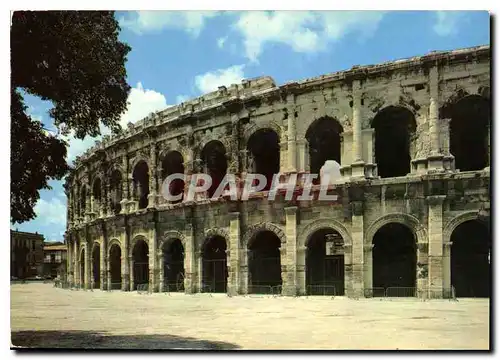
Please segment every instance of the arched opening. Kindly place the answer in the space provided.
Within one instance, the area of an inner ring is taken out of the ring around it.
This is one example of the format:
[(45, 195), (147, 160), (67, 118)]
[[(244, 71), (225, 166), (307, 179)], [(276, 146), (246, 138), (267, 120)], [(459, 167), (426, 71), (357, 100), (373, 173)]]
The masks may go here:
[(145, 161), (139, 161), (136, 165), (133, 172), (133, 184), (134, 198), (138, 200), (139, 204), (139, 209), (143, 209), (148, 206), (149, 184), (149, 167)]
[(379, 112), (372, 121), (372, 126), (375, 130), (375, 155), (377, 166), (379, 176), (383, 178), (390, 177), (406, 176), (411, 170), (411, 155), (410, 150), (412, 139), (416, 130), (416, 122), (413, 114), (406, 108), (394, 106), (390, 106)]
[(121, 205), (120, 203), (122, 199), (122, 176), (119, 170), (114, 170), (111, 175), (110, 181), (111, 201), (111, 208), (112, 212), (116, 215), (121, 212)]
[(489, 129), (491, 118), (491, 105), (489, 100), (479, 95), (467, 96), (456, 102), (448, 105), (442, 109), (441, 117), (451, 119), (450, 126), (450, 152), (455, 158), (455, 168), (461, 171), (468, 171), (481, 170), (489, 165)]
[(134, 286), (134, 290), (138, 289), (138, 285), (149, 284), (149, 255), (148, 244), (143, 239), (139, 239), (135, 244), (133, 251), (133, 256)]
[(164, 274), (164, 289), (170, 292), (175, 291), (181, 292), (184, 291), (184, 248), (181, 241), (178, 238), (173, 241), (168, 243), (163, 246), (163, 258), (164, 262), (163, 266)]
[(200, 290), (204, 292), (206, 291), (210, 292), (223, 293), (227, 292), (227, 271), (226, 240), (221, 236), (214, 236), (206, 240), (203, 250), (203, 289)]
[[(176, 174), (184, 174), (184, 161), (182, 155), (177, 151), (169, 151), (162, 160), (162, 180), (164, 181), (169, 175)], [(184, 180), (180, 179), (174, 179), (170, 184), (169, 188), (171, 196), (176, 196), (184, 193)], [(182, 202), (182, 198), (173, 202), (174, 203)]]
[(459, 225), (453, 232), (451, 236), (452, 247), (451, 248), (451, 282), (457, 297), (490, 297), (490, 262), (489, 258), (491, 246), (491, 238), (488, 228), (485, 223), (478, 220), (470, 220)]
[(268, 129), (260, 129), (251, 135), (248, 141), (247, 147), (248, 153), (248, 171), (251, 172), (264, 175), (267, 179), (266, 186), (263, 191), (266, 191), (270, 189), (272, 182), (273, 175), (279, 173), (280, 167), (280, 153), (279, 136), (274, 130)]
[(333, 295), (344, 296), (344, 241), (342, 237), (336, 230), (329, 228), (325, 228), (316, 231), (312, 234), (307, 244), (306, 265), (306, 290), (308, 295)]
[(102, 196), (101, 191), (102, 184), (101, 183), (101, 179), (97, 177), (94, 182), (92, 190), (93, 198), (93, 212), (97, 214), (101, 213), (100, 212), (101, 206), (102, 206), (101, 201)]
[(85, 284), (85, 250), (84, 248), (81, 252), (80, 257), (80, 286), (82, 286), (82, 288)]
[(281, 242), (279, 237), (273, 231), (265, 230), (257, 233), (250, 241), (249, 245), (248, 260), (249, 278), (248, 287), (249, 293), (267, 293), (274, 292), (274, 288), (282, 285), (280, 252)]
[(93, 278), (94, 288), (99, 288), (100, 286), (101, 281), (100, 272), (100, 246), (99, 244), (95, 244), (92, 253), (92, 260)]
[(314, 121), (309, 127), (306, 133), (306, 138), (309, 144), (310, 170), (312, 174), (318, 174), (318, 178), (313, 180), (314, 184), (320, 184), (320, 171), (326, 161), (333, 160), (340, 164), (341, 162), (341, 134), (344, 132), (342, 126), (334, 119), (330, 117), (323, 117)]
[(87, 195), (86, 186), (82, 186), (81, 190), (80, 199), (80, 205), (79, 203), (80, 211), (80, 215), (83, 219), (85, 217), (86, 207), (86, 199)]
[(390, 223), (381, 227), (375, 234), (373, 238), (373, 277), (374, 297), (383, 293), (388, 296), (399, 296), (403, 297), (416, 295), (416, 262), (417, 258), (416, 251), (416, 242), (415, 237), (411, 229), (402, 224), (396, 223)]
[(224, 146), (221, 142), (216, 140), (213, 140), (205, 145), (201, 153), (201, 158), (204, 168), (204, 172), (210, 176), (212, 180), (212, 184), (208, 191), (208, 196), (212, 197), (218, 187), (226, 174), (228, 165), (227, 166), (226, 150)]
[(121, 269), (121, 247), (117, 244), (113, 244), (109, 251), (109, 261), (111, 282), (111, 286), (110, 290), (116, 290), (121, 289), (122, 284)]

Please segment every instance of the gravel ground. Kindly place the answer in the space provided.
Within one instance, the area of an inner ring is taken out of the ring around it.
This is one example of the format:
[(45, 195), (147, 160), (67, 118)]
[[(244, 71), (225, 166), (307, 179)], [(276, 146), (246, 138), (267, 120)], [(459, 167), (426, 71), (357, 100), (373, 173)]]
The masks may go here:
[(339, 297), (295, 297), (248, 296), (228, 297), (223, 294), (197, 294), (193, 295), (175, 294), (145, 294), (118, 292), (78, 291), (54, 288), (52, 284), (28, 283), (11, 285), (11, 320), (12, 342), (14, 346), (53, 348), (173, 349), (357, 349), (489, 349), (489, 299), (462, 299), (458, 301), (440, 300), (424, 301), (413, 299), (365, 299), (355, 300)]

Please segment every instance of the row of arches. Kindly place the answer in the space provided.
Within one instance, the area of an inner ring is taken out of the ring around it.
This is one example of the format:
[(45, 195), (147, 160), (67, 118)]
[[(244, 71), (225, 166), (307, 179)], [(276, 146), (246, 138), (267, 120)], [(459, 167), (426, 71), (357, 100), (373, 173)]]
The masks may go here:
[[(448, 152), (455, 157), (455, 167), (462, 171), (481, 170), (489, 164), (489, 130), (491, 118), (490, 103), (488, 99), (479, 95), (469, 95), (440, 109), (440, 118), (451, 119), (449, 131), (449, 145), (442, 145), (441, 152)], [(374, 150), (378, 173), (382, 178), (404, 176), (411, 172), (411, 162), (416, 140), (417, 124), (413, 112), (402, 106), (390, 106), (379, 111), (370, 124), (375, 131), (375, 143)], [(341, 143), (344, 130), (338, 121), (331, 117), (325, 116), (314, 121), (307, 130), (305, 136), (309, 144), (310, 173), (320, 174), (320, 170), (326, 161), (332, 160), (341, 165)], [(247, 144), (248, 156), (246, 160), (246, 171), (263, 174), (268, 180), (266, 190), (270, 187), (273, 175), (280, 171), (280, 151), (279, 136), (276, 131), (270, 128), (263, 128), (254, 132), (249, 138)], [(207, 195), (212, 196), (227, 172), (228, 166), (228, 155), (222, 141), (213, 140), (205, 144), (200, 154), (201, 166), (198, 170), (211, 175), (213, 181)], [(132, 195), (139, 203), (139, 209), (147, 208), (150, 183), (151, 169), (145, 160), (140, 160), (132, 170)], [(166, 153), (161, 160), (161, 182), (170, 174), (184, 173), (184, 158), (180, 152), (174, 150)], [(111, 193), (111, 210), (116, 214), (121, 211), (122, 187), (122, 174), (116, 169), (111, 175), (110, 189)], [(97, 178), (92, 184), (93, 210), (98, 212), (103, 202), (102, 186), (101, 179)], [(78, 197), (76, 213), (80, 216), (84, 216), (86, 208), (87, 188), (82, 186)], [(181, 180), (176, 180), (171, 185), (170, 192), (174, 195), (183, 194), (185, 183)], [(315, 183), (321, 181), (316, 178)], [(183, 201), (181, 197), (177, 202)]]
[[(479, 220), (467, 220), (456, 227), (450, 237), (452, 243), (450, 257), (451, 283), (458, 297), (488, 297), (490, 293), (490, 258), (491, 241), (486, 224)], [(389, 288), (415, 289), (417, 278), (417, 242), (416, 235), (410, 227), (401, 223), (387, 223), (379, 228), (372, 237), (372, 287), (383, 293)], [(338, 231), (330, 227), (321, 227), (310, 234), (306, 240), (305, 281), (307, 294), (330, 294), (343, 295), (346, 283), (344, 244), (345, 240)], [(281, 239), (274, 231), (265, 229), (256, 233), (248, 242), (248, 293), (262, 293), (273, 287), (282, 285), (281, 250)], [(201, 253), (201, 291), (219, 292), (223, 293), (227, 292), (228, 277), (227, 248), (226, 239), (220, 235), (212, 235), (205, 240)], [(184, 291), (184, 267), (185, 251), (182, 240), (176, 238), (163, 243), (163, 288), (172, 291)], [(149, 252), (147, 242), (143, 239), (138, 239), (132, 250), (132, 260), (134, 288), (149, 282)], [(121, 249), (117, 243), (113, 243), (109, 250), (109, 266), (112, 288), (117, 289), (121, 288)], [(92, 250), (93, 281), (96, 288), (100, 286), (100, 259), (101, 253), (99, 244), (95, 244)], [(84, 283), (85, 265), (85, 249), (80, 253), (80, 281)], [(375, 290), (372, 295), (378, 296)]]

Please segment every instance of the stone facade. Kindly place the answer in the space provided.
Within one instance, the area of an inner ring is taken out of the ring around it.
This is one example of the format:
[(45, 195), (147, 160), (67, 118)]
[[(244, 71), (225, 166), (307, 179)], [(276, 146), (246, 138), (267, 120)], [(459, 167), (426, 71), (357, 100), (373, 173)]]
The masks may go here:
[[(183, 290), (189, 293), (203, 291), (204, 251), (207, 240), (216, 237), (224, 240), (228, 294), (244, 294), (249, 291), (250, 255), (253, 240), (264, 232), (272, 232), (279, 241), (282, 293), (286, 295), (306, 294), (307, 254), (312, 235), (322, 229), (333, 229), (343, 238), (344, 293), (351, 297), (368, 296), (373, 285), (373, 238), (386, 224), (403, 224), (414, 237), (416, 256), (415, 287), (423, 293), (431, 288), (438, 294), (451, 287), (450, 250), (452, 232), (463, 222), (476, 219), (481, 212), (490, 212), (489, 124), (487, 130), (487, 165), (481, 168), (464, 171), (456, 168), (451, 122), (451, 107), (465, 99), (479, 98), (490, 104), (490, 47), (483, 46), (446, 52), (434, 52), (424, 56), (371, 66), (357, 66), (345, 71), (277, 86), (270, 77), (251, 79), (153, 114), (129, 127), (123, 134), (105, 138), (76, 160), (74, 172), (67, 179), (68, 212), (67, 217), (68, 273), (73, 282), (89, 288), (98, 281), (101, 289), (111, 288), (116, 281), (124, 291), (136, 288), (134, 271), (146, 271), (150, 291), (165, 291), (164, 247), (178, 239), (183, 249)], [(334, 202), (288, 200), (278, 194), (275, 201), (269, 201), (261, 193), (246, 201), (232, 201), (226, 197), (215, 200), (198, 199), (170, 204), (161, 195), (161, 185), (169, 166), (168, 155), (177, 151), (184, 172), (187, 176), (200, 171), (212, 171), (203, 150), (216, 143), (228, 173), (243, 177), (257, 168), (249, 146), (253, 135), (265, 131), (276, 137), (280, 172), (286, 176), (312, 172), (308, 130), (321, 118), (338, 128), (340, 162), (342, 179), (330, 189), (340, 197)], [(378, 114), (384, 114), (388, 108), (413, 119), (408, 142), (408, 171), (396, 176), (383, 176), (382, 172), (390, 168), (392, 160), (382, 160), (384, 152), (396, 138), (383, 139), (384, 127), (378, 128)], [(147, 256), (140, 259), (138, 243), (145, 243)], [(112, 261), (111, 251), (118, 254)]]
[(43, 251), (44, 239), (43, 235), (36, 233), (31, 233), (11, 230), (11, 277), (22, 279), (43, 275)]

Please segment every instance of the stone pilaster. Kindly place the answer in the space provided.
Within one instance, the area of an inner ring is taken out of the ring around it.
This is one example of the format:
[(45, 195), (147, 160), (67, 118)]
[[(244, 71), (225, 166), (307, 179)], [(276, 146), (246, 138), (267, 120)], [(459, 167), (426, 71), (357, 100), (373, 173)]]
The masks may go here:
[(88, 239), (88, 235), (87, 238), (84, 256), (85, 266), (84, 281), (84, 285), (85, 289), (90, 289), (91, 287), (91, 280), (92, 282), (91, 271), (92, 267), (91, 260), (91, 243)]
[(429, 172), (444, 171), (443, 160), (443, 155), (440, 148), (439, 119), (439, 75), (437, 66), (433, 66), (429, 71), (429, 90), (430, 94), (429, 111), (429, 122), (430, 144), (431, 148), (428, 158), (428, 164), (427, 168)]
[(301, 173), (308, 172), (310, 171), (309, 162), (309, 152), (308, 141), (305, 139), (297, 139), (296, 142), (297, 164), (297, 171)]
[(158, 168), (157, 161), (157, 146), (155, 142), (152, 142), (150, 148), (150, 154), (151, 168), (149, 169), (150, 173), (150, 179), (148, 199), (148, 208), (153, 208), (157, 205), (158, 182), (157, 172), (156, 169)]
[(130, 291), (134, 291), (135, 290), (134, 271), (134, 260), (132, 255), (130, 255), (128, 256), (129, 264), (129, 289)]
[(443, 245), (443, 296), (448, 298), (452, 295), (451, 291), (452, 287), (451, 278), (451, 250), (452, 242), (444, 242)]
[(361, 85), (359, 80), (354, 80), (352, 84), (352, 89), (353, 105), (352, 109), (353, 143), (353, 162), (351, 165), (351, 176), (357, 178), (364, 178), (365, 176), (363, 154), (362, 122), (362, 109), (361, 100), (362, 94), (361, 89)]
[(428, 210), (428, 235), (429, 239), (428, 250), (428, 285), (433, 294), (438, 294), (442, 292), (443, 284), (443, 214), (443, 203), (446, 198), (445, 194), (437, 196), (427, 196)]
[(239, 212), (234, 212), (229, 214), (230, 218), (230, 253), (232, 254), (230, 258), (230, 266), (231, 272), (229, 277), (228, 290), (228, 294), (233, 295), (240, 293), (240, 274), (239, 270), (240, 266), (240, 223)]
[(352, 256), (352, 243), (344, 243), (343, 247), (344, 253), (344, 294), (348, 296), (353, 293), (353, 279)]
[(102, 239), (102, 241), (100, 249), (100, 289), (102, 290), (106, 290), (107, 288), (107, 270), (106, 272), (107, 264), (107, 259), (106, 255), (107, 243), (106, 239), (103, 234)]
[(287, 273), (287, 286), (283, 287), (284, 295), (292, 296), (297, 295), (297, 286), (298, 288), (297, 274), (297, 207), (295, 206), (285, 208), (285, 215), (286, 223), (285, 227), (286, 243), (286, 264), (285, 262)]
[(307, 246), (297, 246), (297, 263), (296, 267), (297, 275), (297, 295), (307, 295), (306, 280), (306, 262)]
[(163, 248), (159, 248), (158, 251), (157, 255), (158, 271), (158, 290), (160, 293), (165, 291), (164, 276), (164, 257)]
[(359, 297), (364, 296), (364, 290), (365, 286), (364, 281), (365, 276), (364, 271), (364, 237), (363, 201), (354, 201), (351, 203), (352, 209), (352, 229), (351, 227), (352, 245), (352, 293), (346, 296)]
[(149, 244), (149, 259), (148, 257), (149, 265), (149, 292), (157, 292), (158, 290), (156, 280), (157, 280), (155, 276), (157, 273), (156, 253), (157, 249), (157, 234), (156, 227), (154, 223), (150, 224), (152, 226), (149, 232), (150, 243)]
[(79, 256), (78, 249), (78, 243), (76, 238), (74, 239), (73, 254), (73, 266), (74, 270), (73, 275), (74, 275), (72, 281), (73, 279), (73, 284), (79, 284), (79, 267), (78, 254)]
[(185, 247), (184, 270), (185, 276), (184, 285), (186, 293), (195, 293), (195, 285), (194, 278), (196, 277), (195, 270), (196, 261), (195, 256), (195, 245), (193, 228), (191, 224), (186, 224), (185, 231), (185, 240), (186, 242)]
[(296, 162), (297, 158), (296, 145), (296, 125), (295, 110), (293, 107), (288, 110), (287, 126), (288, 124), (288, 132), (287, 136), (288, 140), (287, 148), (288, 172), (297, 172), (297, 166)]
[(197, 290), (198, 292), (202, 292), (204, 291), (203, 286), (203, 253), (202, 251), (198, 251), (196, 252), (197, 272)]
[[(374, 245), (371, 243), (365, 243), (363, 247), (364, 253), (364, 289), (373, 289), (373, 249)], [(372, 295), (370, 291), (364, 291), (364, 297), (371, 297)]]
[[(279, 248), (280, 254), (281, 275), (282, 283), (282, 294), (284, 294), (285, 289), (288, 289), (291, 284), (290, 283), (288, 275), (288, 270), (287, 265), (288, 261), (287, 258), (287, 254), (286, 243), (281, 243), (281, 247)], [(249, 283), (251, 283), (250, 280)], [(249, 274), (250, 276), (250, 271)]]
[(130, 279), (130, 275), (129, 248), (129, 237), (127, 232), (125, 228), (123, 228), (122, 237), (122, 241), (123, 247), (121, 255), (121, 260), (122, 272), (121, 270), (122, 278), (122, 291), (130, 291), (130, 285), (129, 281)]
[(240, 293), (244, 295), (249, 293), (249, 274), (248, 265), (249, 251), (247, 247), (246, 249), (246, 244), (244, 244), (245, 248), (244, 246), (240, 251), (240, 259), (241, 263), (239, 271), (240, 271), (241, 284)]
[(122, 159), (122, 165), (125, 172), (124, 176), (123, 177), (121, 187), (122, 185), (122, 200), (120, 201), (121, 207), (121, 213), (123, 214), (127, 214), (128, 200), (130, 196), (129, 191), (129, 173), (128, 162), (128, 158), (125, 154)]

